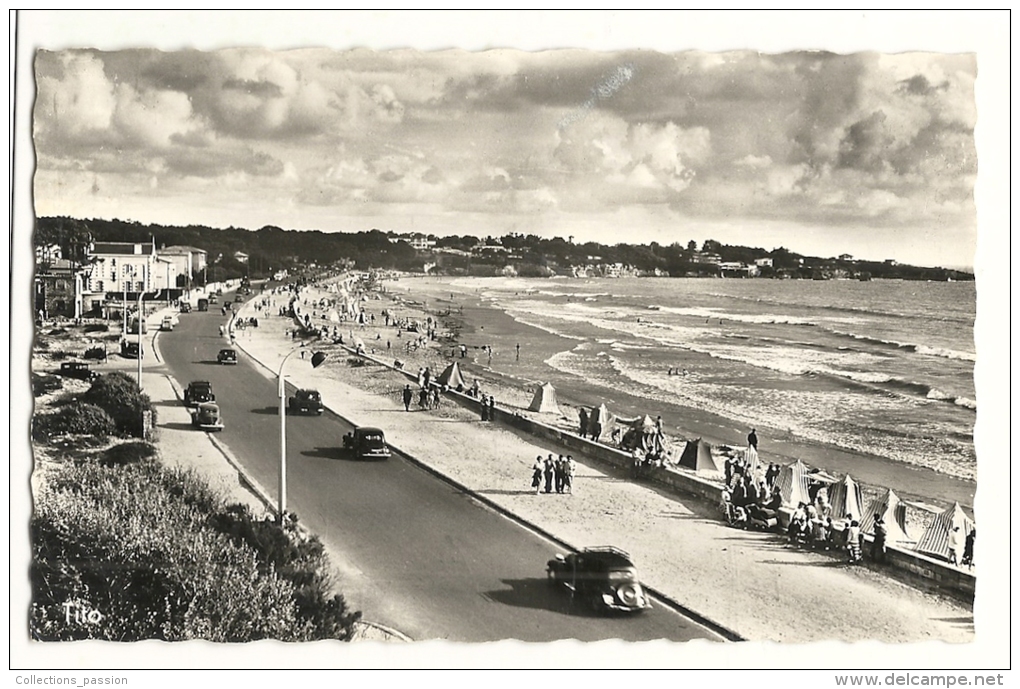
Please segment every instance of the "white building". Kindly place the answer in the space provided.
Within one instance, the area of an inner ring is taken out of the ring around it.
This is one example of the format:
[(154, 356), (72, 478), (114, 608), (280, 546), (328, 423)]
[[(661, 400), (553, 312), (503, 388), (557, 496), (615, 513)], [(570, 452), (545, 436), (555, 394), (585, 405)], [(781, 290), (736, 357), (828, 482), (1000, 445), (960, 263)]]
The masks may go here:
[(127, 293), (150, 292), (168, 288), (175, 289), (179, 272), (176, 262), (169, 258), (162, 258), (157, 254), (154, 243), (96, 242), (91, 249), (88, 256), (92, 265), (87, 284), (87, 292), (93, 295), (100, 295), (117, 292)]
[(769, 257), (761, 258), (755, 260), (755, 265), (760, 268), (765, 267), (770, 267), (770, 268), (774, 266), (773, 258)]
[(176, 274), (187, 276), (190, 280), (194, 280), (195, 276), (203, 273), (207, 264), (207, 251), (195, 247), (183, 245), (159, 248), (158, 252), (159, 258), (164, 258), (172, 262), (176, 269)]

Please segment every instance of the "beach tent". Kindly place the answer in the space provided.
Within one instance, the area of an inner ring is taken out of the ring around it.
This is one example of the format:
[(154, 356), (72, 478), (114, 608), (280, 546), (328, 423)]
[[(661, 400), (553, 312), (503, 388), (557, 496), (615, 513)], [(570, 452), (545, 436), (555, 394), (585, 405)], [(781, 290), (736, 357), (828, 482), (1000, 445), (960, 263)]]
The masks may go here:
[(950, 561), (949, 533), (955, 527), (959, 527), (960, 556), (961, 555), (966, 536), (974, 527), (975, 523), (963, 511), (959, 503), (954, 503), (953, 507), (937, 515), (918, 540), (915, 550), (922, 553), (938, 557)]
[(467, 387), (467, 383), (462, 375), (457, 362), (453, 362), (445, 368), (441, 374), (437, 377), (436, 382), (441, 385), (446, 385), (450, 388), (455, 390), (459, 388), (463, 389)]
[(749, 445), (745, 451), (744, 455), (745, 463), (750, 474), (756, 477), (762, 472), (761, 462), (758, 454), (754, 446)]
[(340, 320), (338, 312), (335, 310), (331, 310), (328, 315), (328, 320), (337, 324)]
[[(547, 382), (537, 388), (528, 410), (543, 413), (549, 413), (563, 415), (558, 406), (555, 389), (551, 384)], [(455, 362), (452, 366), (457, 366)]]
[(679, 461), (680, 466), (699, 472), (708, 472), (721, 473), (719, 468), (712, 453), (712, 448), (709, 443), (701, 439), (694, 439), (687, 442)]
[(603, 402), (599, 407), (592, 408), (588, 416), (588, 424), (587, 426), (588, 436), (597, 440), (595, 436), (596, 424), (599, 426), (599, 435), (606, 433), (616, 420)]
[(851, 518), (860, 521), (863, 514), (862, 499), (859, 486), (848, 474), (841, 480), (829, 486), (828, 491), (829, 503), (833, 519)]
[(911, 538), (908, 533), (906, 523), (906, 506), (891, 489), (887, 489), (886, 493), (872, 501), (864, 513), (861, 523), (861, 531), (865, 533), (873, 533), (876, 518), (881, 516), (886, 526), (887, 533), (886, 542), (893, 544), (913, 544), (916, 539)]
[(777, 481), (777, 485), (784, 504), (795, 506), (801, 503), (809, 504), (811, 502), (809, 488), (810, 484), (807, 467), (800, 459), (782, 468)]

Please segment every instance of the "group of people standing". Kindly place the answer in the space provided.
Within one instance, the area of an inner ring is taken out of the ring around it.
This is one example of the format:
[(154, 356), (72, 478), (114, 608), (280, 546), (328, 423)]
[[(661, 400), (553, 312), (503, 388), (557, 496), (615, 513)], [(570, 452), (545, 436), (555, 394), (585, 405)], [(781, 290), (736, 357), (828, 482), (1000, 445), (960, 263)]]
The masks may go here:
[(544, 493), (550, 493), (554, 491), (559, 494), (567, 493), (572, 494), (572, 485), (576, 467), (576, 463), (571, 455), (559, 455), (557, 459), (550, 453), (544, 460), (541, 455), (537, 456), (533, 469), (532, 478), (532, 487), (537, 495), (542, 491), (544, 479)]

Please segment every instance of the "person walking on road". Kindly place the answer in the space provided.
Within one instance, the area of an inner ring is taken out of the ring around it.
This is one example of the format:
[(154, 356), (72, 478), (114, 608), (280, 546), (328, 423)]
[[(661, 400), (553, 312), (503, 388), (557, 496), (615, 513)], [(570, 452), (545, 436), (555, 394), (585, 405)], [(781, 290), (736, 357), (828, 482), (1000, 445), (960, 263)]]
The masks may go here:
[(563, 491), (572, 495), (572, 484), (575, 472), (576, 465), (571, 455), (567, 455), (563, 467)]
[(411, 389), (409, 384), (407, 384), (404, 389), (402, 393), (402, 397), (405, 408), (405, 411), (409, 411), (410, 404), (413, 400), (413, 392)]

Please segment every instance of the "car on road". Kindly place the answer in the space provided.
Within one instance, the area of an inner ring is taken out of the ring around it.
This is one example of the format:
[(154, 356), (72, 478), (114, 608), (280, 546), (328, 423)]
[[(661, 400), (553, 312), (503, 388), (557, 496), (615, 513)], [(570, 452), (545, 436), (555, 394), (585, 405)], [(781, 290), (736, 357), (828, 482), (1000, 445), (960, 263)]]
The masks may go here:
[(204, 402), (199, 404), (191, 413), (192, 425), (206, 431), (220, 431), (224, 427), (219, 407), (213, 402)]
[(190, 303), (185, 301), (181, 301), (179, 305), (180, 311), (182, 313), (187, 313), (191, 312), (192, 308)]
[(209, 303), (212, 304), (219, 304), (219, 299), (216, 293), (209, 295)]
[(629, 554), (621, 549), (611, 546), (588, 547), (578, 553), (558, 554), (547, 563), (547, 578), (550, 585), (570, 591), (573, 599), (586, 604), (596, 611), (639, 612), (652, 607), (649, 597), (639, 581), (636, 568)]
[(100, 373), (91, 369), (89, 364), (82, 362), (73, 361), (61, 363), (59, 370), (59, 375), (63, 377), (73, 378), (88, 381), (92, 381), (100, 377)]
[(288, 410), (292, 413), (314, 413), (320, 415), (323, 413), (323, 406), (320, 393), (316, 390), (312, 389), (299, 389), (288, 400)]
[(217, 357), (218, 364), (229, 364), (236, 365), (238, 362), (238, 358), (236, 350), (229, 348), (224, 348), (219, 351)]
[(240, 303), (243, 302), (243, 297), (239, 294), (235, 294), (234, 300), (232, 300), (236, 303)]
[(343, 439), (343, 448), (351, 452), (359, 459), (388, 459), (392, 455), (386, 442), (384, 433), (380, 428), (363, 426), (355, 428), (352, 432), (345, 435)]
[(196, 406), (203, 403), (215, 401), (215, 396), (212, 390), (212, 384), (208, 381), (192, 381), (184, 391), (184, 403), (188, 406)]
[(162, 319), (161, 326), (161, 330), (166, 331), (172, 331), (174, 327), (174, 319), (170, 316), (166, 316)]

